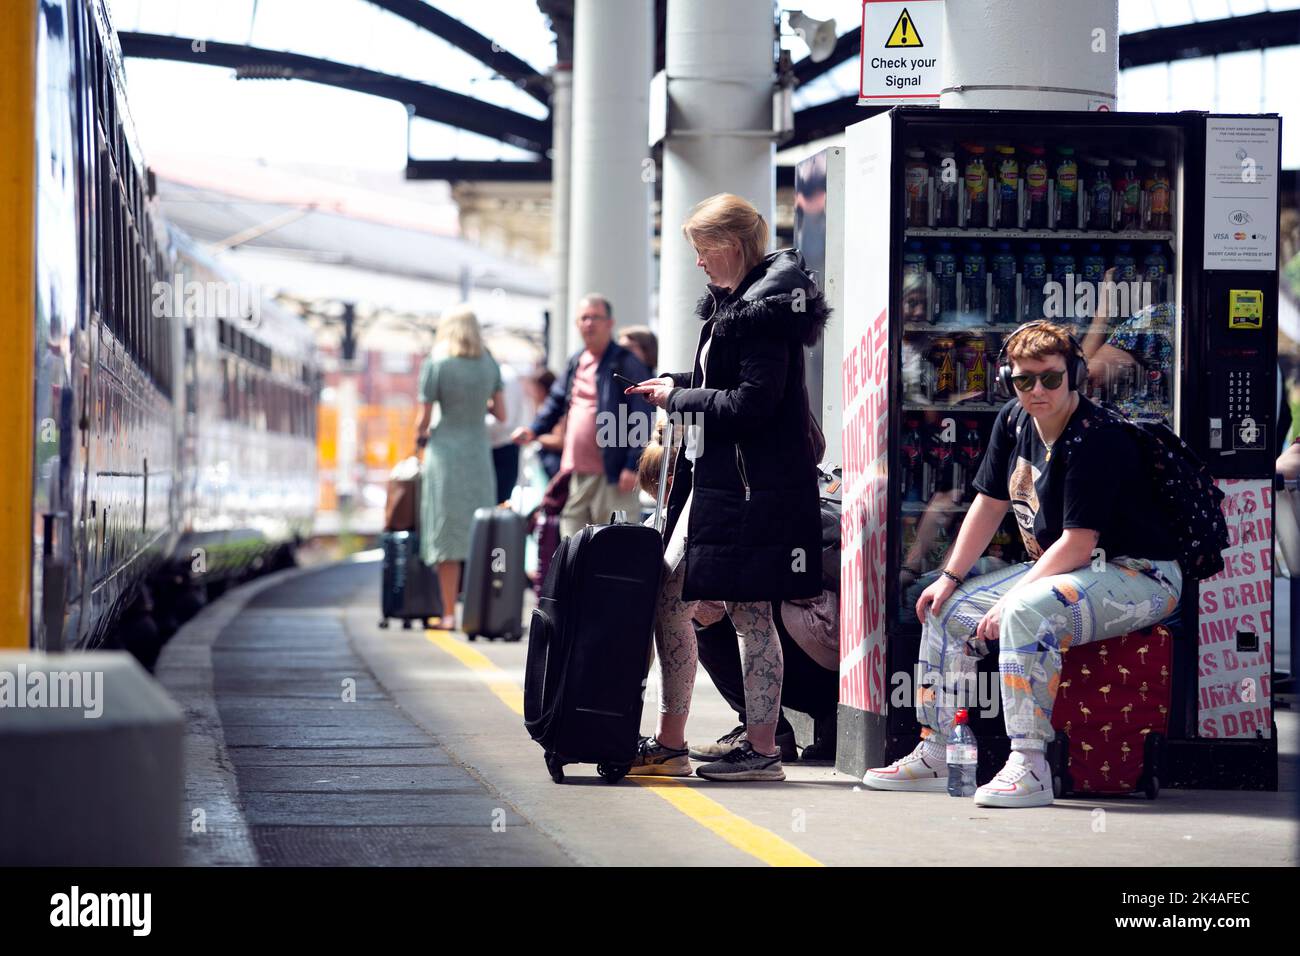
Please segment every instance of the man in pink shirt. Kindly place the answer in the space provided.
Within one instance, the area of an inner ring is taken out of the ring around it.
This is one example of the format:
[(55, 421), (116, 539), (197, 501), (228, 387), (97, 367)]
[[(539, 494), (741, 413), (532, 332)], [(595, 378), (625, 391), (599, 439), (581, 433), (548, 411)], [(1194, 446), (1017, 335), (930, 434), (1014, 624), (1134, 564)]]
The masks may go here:
[(522, 445), (551, 430), (567, 412), (561, 471), (571, 473), (569, 496), (561, 517), (561, 536), (572, 536), (588, 524), (608, 522), (613, 511), (625, 511), (629, 520), (637, 520), (640, 512), (637, 469), (642, 449), (652, 431), (654, 411), (641, 395), (624, 395), (624, 387), (613, 378), (615, 372), (637, 383), (649, 379), (653, 374), (632, 352), (613, 341), (613, 308), (605, 297), (591, 292), (579, 302), (576, 325), (585, 347), (570, 358), (565, 375), (557, 380), (531, 427), (517, 428), (511, 439)]

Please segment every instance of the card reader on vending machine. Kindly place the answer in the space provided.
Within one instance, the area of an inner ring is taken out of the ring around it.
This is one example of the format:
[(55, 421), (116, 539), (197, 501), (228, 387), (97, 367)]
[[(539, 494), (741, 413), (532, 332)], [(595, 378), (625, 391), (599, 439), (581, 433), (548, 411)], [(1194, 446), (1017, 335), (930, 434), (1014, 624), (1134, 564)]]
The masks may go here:
[[(1269, 290), (1262, 283), (1252, 288), (1252, 273), (1205, 273), (1205, 398), (1205, 459), (1216, 478), (1270, 476), (1276, 454), (1274, 433), (1276, 424), (1276, 339), (1268, 332), (1277, 326), (1263, 320), (1268, 311), (1276, 308), (1276, 289)], [(1184, 428), (1186, 434), (1197, 430)]]

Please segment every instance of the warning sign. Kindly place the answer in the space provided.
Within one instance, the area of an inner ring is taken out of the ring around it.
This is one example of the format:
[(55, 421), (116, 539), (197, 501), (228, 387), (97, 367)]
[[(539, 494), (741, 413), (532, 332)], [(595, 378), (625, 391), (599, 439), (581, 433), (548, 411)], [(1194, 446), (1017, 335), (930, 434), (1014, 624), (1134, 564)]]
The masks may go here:
[(910, 48), (923, 47), (924, 44), (917, 33), (907, 10), (905, 8), (901, 13), (885, 46), (889, 48), (898, 48), (903, 47)]
[(937, 105), (942, 84), (941, 54), (943, 46), (944, 0), (866, 0), (863, 4), (863, 25), (861, 33), (861, 63), (860, 104), (886, 104)]

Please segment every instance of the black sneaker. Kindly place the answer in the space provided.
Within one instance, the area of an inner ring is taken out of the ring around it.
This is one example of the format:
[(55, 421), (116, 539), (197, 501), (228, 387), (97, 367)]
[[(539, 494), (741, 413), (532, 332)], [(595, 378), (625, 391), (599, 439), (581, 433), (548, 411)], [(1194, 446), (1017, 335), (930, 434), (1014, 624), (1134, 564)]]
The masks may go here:
[(692, 772), (687, 748), (678, 749), (668, 748), (660, 744), (655, 736), (639, 738), (637, 755), (627, 775), (690, 776)]
[[(719, 759), (747, 740), (747, 733), (745, 725), (741, 724), (715, 742), (690, 748), (690, 758), (702, 762), (711, 762)], [(774, 737), (783, 762), (793, 762), (799, 759), (798, 751), (794, 734), (792, 730), (786, 733), (779, 733)]]
[(713, 762), (697, 768), (696, 773), (703, 778), (718, 781), (782, 781), (786, 779), (782, 766), (780, 755), (766, 756), (755, 751), (749, 741), (745, 740), (733, 749)]

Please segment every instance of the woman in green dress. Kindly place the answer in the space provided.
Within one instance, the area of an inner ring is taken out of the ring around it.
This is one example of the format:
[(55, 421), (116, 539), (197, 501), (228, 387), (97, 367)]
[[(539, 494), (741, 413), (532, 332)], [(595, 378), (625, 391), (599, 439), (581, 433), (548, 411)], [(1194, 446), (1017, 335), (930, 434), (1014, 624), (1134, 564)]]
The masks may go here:
[[(421, 557), (428, 566), (437, 566), (444, 611), (439, 627), (453, 630), (461, 564), (468, 556), (472, 519), (477, 508), (494, 506), (495, 477), (484, 413), (485, 408), (501, 421), (506, 415), (499, 366), (483, 346), (479, 325), (472, 310), (463, 306), (445, 313), (439, 320), (432, 352), (422, 365), (419, 384), (420, 408), (417, 424), (417, 444), (424, 448), (420, 513)], [(439, 421), (429, 430), (434, 404), (439, 405)]]

